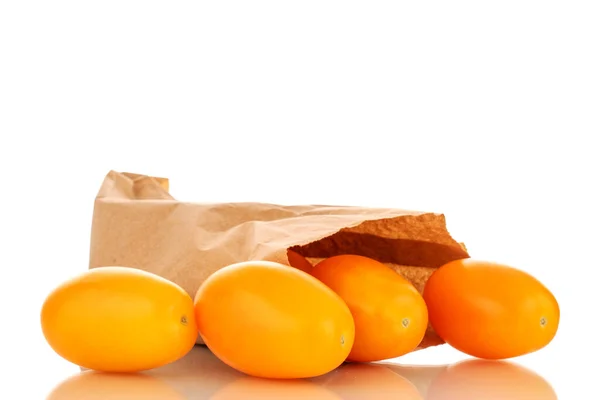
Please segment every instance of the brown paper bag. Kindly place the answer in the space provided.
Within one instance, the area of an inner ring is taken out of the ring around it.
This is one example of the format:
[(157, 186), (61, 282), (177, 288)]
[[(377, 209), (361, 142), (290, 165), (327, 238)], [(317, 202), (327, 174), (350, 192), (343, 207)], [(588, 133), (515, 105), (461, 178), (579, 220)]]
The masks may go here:
[[(169, 183), (167, 179), (129, 173), (110, 171), (105, 178), (95, 200), (92, 225), (89, 268), (118, 265), (141, 269), (157, 274), (178, 284), (193, 297), (201, 283), (212, 273), (228, 264), (250, 260), (268, 260), (290, 265), (289, 256), (298, 253), (313, 263), (324, 258), (339, 254), (358, 254), (379, 260), (412, 282), (421, 293), (425, 282), (436, 268), (449, 261), (469, 257), (465, 247), (453, 239), (446, 229), (445, 217), (441, 214), (395, 209), (316, 205), (289, 206), (259, 203), (233, 203), (211, 204), (178, 201), (169, 194)], [(443, 343), (430, 327), (419, 348), (423, 348)]]

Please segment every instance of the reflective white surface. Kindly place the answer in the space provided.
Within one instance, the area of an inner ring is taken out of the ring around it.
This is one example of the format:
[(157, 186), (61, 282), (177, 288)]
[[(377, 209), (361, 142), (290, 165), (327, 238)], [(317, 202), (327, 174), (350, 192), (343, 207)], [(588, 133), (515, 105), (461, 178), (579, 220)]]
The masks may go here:
[(393, 363), (345, 364), (328, 374), (313, 379), (295, 380), (269, 380), (250, 377), (231, 369), (214, 357), (205, 347), (197, 346), (184, 358), (167, 366), (139, 374), (110, 374), (87, 371), (73, 373), (52, 388), (47, 398), (51, 400), (73, 400), (83, 398), (93, 400), (149, 399), (176, 400), (208, 399), (221, 400), (285, 398), (296, 399), (385, 399), (436, 400), (459, 399), (467, 400), (484, 399), (494, 400), (505, 399), (517, 400), (524, 399), (550, 400), (558, 399), (551, 383), (532, 370), (511, 362), (496, 362), (471, 359), (448, 365), (430, 366), (409, 366)]

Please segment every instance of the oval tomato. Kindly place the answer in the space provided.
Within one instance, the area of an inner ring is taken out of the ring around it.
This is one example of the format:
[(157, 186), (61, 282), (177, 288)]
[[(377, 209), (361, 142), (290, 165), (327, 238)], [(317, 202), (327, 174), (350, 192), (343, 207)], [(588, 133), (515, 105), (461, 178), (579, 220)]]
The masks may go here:
[(447, 263), (434, 272), (426, 284), (423, 295), (428, 307), (430, 323), (441, 338), (455, 348), (471, 356), (488, 359), (501, 359), (515, 357), (536, 351), (546, 346), (554, 337), (558, 329), (560, 314), (558, 303), (553, 295), (545, 286), (532, 276), (520, 270), (501, 264), (470, 259), (462, 259)]
[(157, 275), (131, 268), (121, 267), (102, 267), (92, 269), (60, 285), (47, 296), (41, 311), (41, 323), (44, 336), (54, 351), (67, 360), (84, 368), (112, 372), (128, 372), (145, 370), (161, 366), (181, 358), (194, 346), (198, 335), (194, 319), (193, 301), (187, 293), (177, 285)]
[(332, 289), (345, 301), (353, 315), (355, 326), (355, 338), (354, 345), (348, 357), (348, 361), (365, 362), (377, 361), (397, 357), (413, 351), (423, 339), (428, 323), (427, 308), (422, 296), (410, 282), (380, 262), (366, 257), (354, 255), (339, 255), (322, 260), (311, 270), (311, 274)]
[(216, 271), (203, 282), (195, 296), (195, 309), (199, 332), (204, 342), (214, 354), (231, 367), (252, 376), (267, 378), (301, 378), (317, 376), (333, 370), (345, 360), (354, 342), (354, 322), (346, 304), (330, 289), (313, 277), (299, 270), (279, 263), (260, 261), (251, 261), (233, 264)]

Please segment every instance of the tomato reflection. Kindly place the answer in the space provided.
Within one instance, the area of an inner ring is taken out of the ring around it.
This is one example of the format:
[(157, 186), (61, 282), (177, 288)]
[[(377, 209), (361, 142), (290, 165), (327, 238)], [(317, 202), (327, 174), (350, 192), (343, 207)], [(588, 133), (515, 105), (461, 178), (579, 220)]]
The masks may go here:
[(341, 398), (350, 400), (359, 399), (367, 399), (371, 400), (388, 399), (423, 400), (421, 395), (413, 383), (404, 377), (381, 364), (357, 363), (349, 363), (343, 365), (336, 370), (324, 376), (312, 379), (313, 381), (339, 395)]
[(154, 377), (142, 374), (113, 374), (90, 371), (86, 371), (69, 378), (61, 383), (48, 395), (47, 400), (74, 400), (78, 399), (95, 400), (184, 400), (185, 397), (169, 385), (161, 380)]
[(235, 381), (223, 387), (210, 398), (212, 400), (234, 400), (245, 399), (249, 400), (268, 399), (296, 399), (337, 400), (341, 398), (326, 388), (318, 385), (308, 380), (273, 380), (251, 377), (247, 376)]
[(472, 400), (476, 399), (497, 400), (501, 399), (522, 400), (556, 400), (557, 396), (549, 383), (536, 373), (515, 363), (504, 361), (491, 361), (471, 359), (451, 365), (431, 366), (408, 366), (386, 363), (345, 363), (335, 370), (317, 378), (293, 380), (272, 380), (250, 377), (231, 368), (214, 356), (206, 347), (196, 346), (187, 356), (171, 364), (139, 374), (109, 374), (87, 371), (70, 378), (57, 386), (47, 399), (52, 400), (83, 399), (128, 400), (145, 399), (178, 400), (202, 398), (215, 400), (240, 399), (305, 399), (343, 400), (366, 399), (372, 400), (387, 399), (422, 400)]
[(470, 400), (478, 399), (495, 400), (505, 399), (518, 400), (556, 400), (557, 396), (549, 383), (540, 376), (530, 370), (511, 362), (501, 361), (491, 361), (476, 359), (471, 359), (453, 365), (447, 368), (434, 379), (430, 386), (426, 400), (449, 400), (453, 399)]

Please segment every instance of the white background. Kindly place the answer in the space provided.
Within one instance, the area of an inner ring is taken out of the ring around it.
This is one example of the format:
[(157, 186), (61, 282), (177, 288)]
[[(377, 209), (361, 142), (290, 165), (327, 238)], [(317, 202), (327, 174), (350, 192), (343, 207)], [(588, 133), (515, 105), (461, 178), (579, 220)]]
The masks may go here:
[[(444, 212), (452, 235), (467, 244), (472, 256), (509, 263), (532, 273), (552, 290), (561, 304), (562, 318), (557, 338), (543, 351), (515, 360), (547, 378), (561, 398), (574, 398), (592, 384), (598, 356), (598, 252), (600, 235), (598, 209), (600, 103), (600, 9), (596, 1), (411, 2), (299, 1), (228, 1), (213, 2), (99, 1), (0, 1), (0, 162), (1, 304), (2, 390), (21, 390), (20, 398), (42, 398), (53, 386), (77, 370), (54, 354), (41, 337), (38, 312), (45, 295), (59, 282), (86, 269), (93, 198), (109, 169), (169, 177), (175, 198), (193, 201), (263, 201), (281, 203), (319, 203), (384, 206)], [(402, 362), (435, 364), (455, 361), (463, 356), (447, 348), (407, 356)]]

